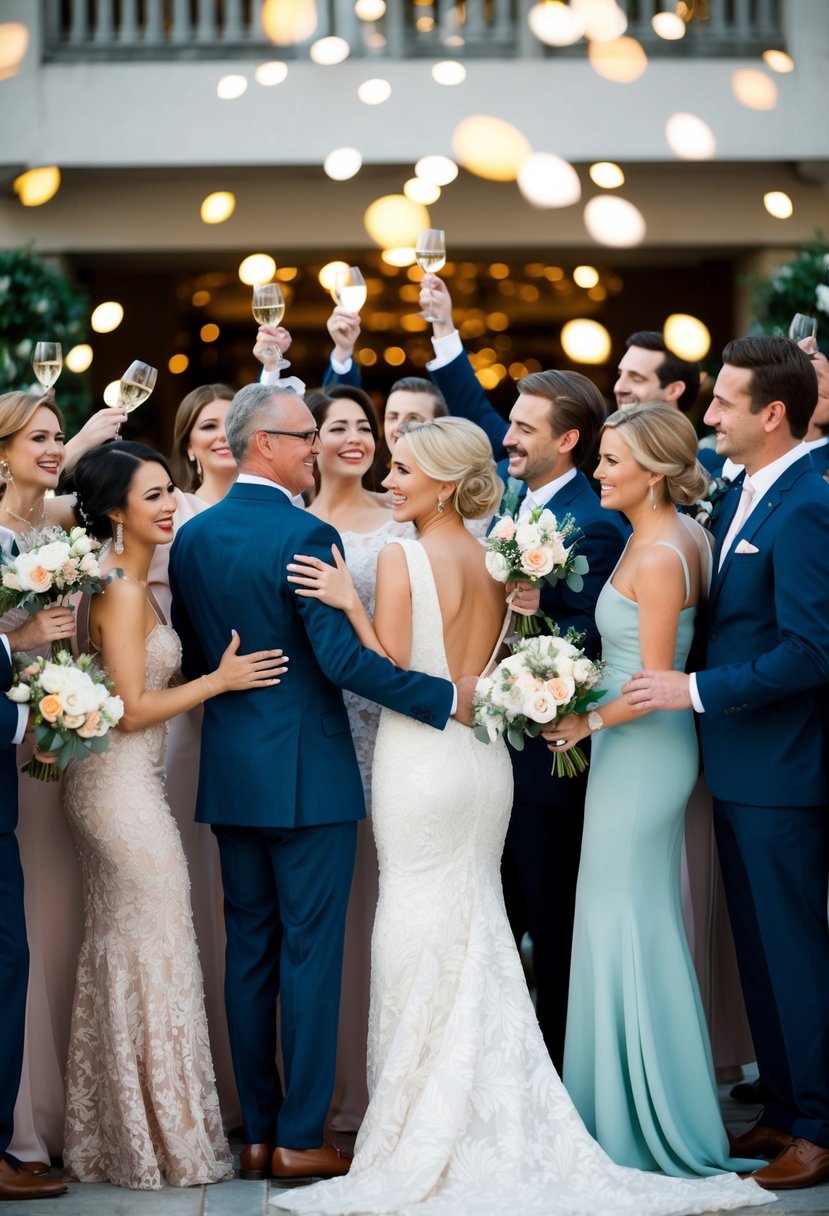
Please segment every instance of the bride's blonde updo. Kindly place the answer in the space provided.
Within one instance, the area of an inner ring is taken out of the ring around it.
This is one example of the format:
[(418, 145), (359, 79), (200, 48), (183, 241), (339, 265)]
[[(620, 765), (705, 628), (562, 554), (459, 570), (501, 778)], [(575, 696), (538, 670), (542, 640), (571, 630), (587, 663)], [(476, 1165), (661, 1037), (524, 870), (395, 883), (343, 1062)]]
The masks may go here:
[(493, 514), (502, 499), (504, 487), (496, 472), (489, 439), (482, 429), (468, 420), (455, 417), (442, 417), (432, 421), (403, 427), (403, 435), (419, 468), (428, 476), (436, 480), (455, 483), (456, 489), (451, 501), (459, 515), (465, 519), (479, 519)]
[(709, 478), (697, 458), (697, 436), (693, 426), (685, 415), (675, 408), (662, 403), (635, 405), (621, 409), (606, 419), (603, 429), (615, 429), (629, 448), (634, 459), (647, 472), (664, 475), (667, 496), (675, 505), (689, 505), (699, 500), (708, 488)]

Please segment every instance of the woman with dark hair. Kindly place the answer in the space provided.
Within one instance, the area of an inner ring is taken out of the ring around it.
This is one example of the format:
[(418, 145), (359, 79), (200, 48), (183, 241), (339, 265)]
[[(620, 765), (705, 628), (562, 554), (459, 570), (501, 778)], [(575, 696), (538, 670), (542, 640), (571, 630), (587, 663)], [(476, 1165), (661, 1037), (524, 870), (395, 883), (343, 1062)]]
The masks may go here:
[[(343, 385), (324, 391), (313, 391), (305, 397), (320, 432), (320, 451), (316, 461), (317, 489), (309, 510), (341, 532), (347, 565), (366, 610), (373, 614), (378, 553), (390, 539), (415, 535), (410, 524), (396, 524), (387, 494), (375, 492), (372, 478), (381, 441), (372, 399), (361, 389)], [(378, 892), (377, 857), (369, 818), (358, 824), (357, 852), (347, 919), (335, 1086), (328, 1123), (333, 1131), (357, 1131), (367, 1106), (366, 1063), (371, 935)], [(369, 817), (371, 805), (371, 771), (380, 707), (352, 693), (343, 692), (360, 768)]]
[(172, 541), (175, 500), (170, 472), (162, 456), (140, 443), (118, 442), (95, 449), (80, 460), (75, 473), (78, 519), (96, 537), (113, 541), (101, 564), (107, 572), (121, 571), (85, 607), (79, 626), (79, 645), (96, 650), (126, 710), (106, 752), (71, 766), (66, 778), (66, 811), (81, 862), (84, 898), (84, 938), (79, 959), (66, 1079), (67, 1101), (64, 1159), (70, 1177), (144, 1189), (202, 1184), (230, 1176), (233, 1162), (222, 1130), (202, 995), (202, 983), (191, 915), (187, 869), (178, 833), (165, 799), (161, 781), (166, 721), (213, 696), (274, 685), (284, 670), (278, 649), (240, 656), (238, 634), (233, 637), (216, 670), (191, 682), (167, 687), (180, 662), (180, 645), (146, 586), (155, 546)]

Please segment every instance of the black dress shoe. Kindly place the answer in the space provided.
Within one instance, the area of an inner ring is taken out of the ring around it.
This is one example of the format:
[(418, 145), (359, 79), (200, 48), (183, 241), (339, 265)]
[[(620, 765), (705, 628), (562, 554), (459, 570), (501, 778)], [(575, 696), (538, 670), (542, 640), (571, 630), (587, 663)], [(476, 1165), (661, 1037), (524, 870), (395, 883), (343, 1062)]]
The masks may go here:
[(736, 1101), (747, 1104), (761, 1105), (763, 1101), (761, 1093), (761, 1085), (759, 1076), (756, 1080), (749, 1082), (742, 1081), (731, 1088), (730, 1095)]

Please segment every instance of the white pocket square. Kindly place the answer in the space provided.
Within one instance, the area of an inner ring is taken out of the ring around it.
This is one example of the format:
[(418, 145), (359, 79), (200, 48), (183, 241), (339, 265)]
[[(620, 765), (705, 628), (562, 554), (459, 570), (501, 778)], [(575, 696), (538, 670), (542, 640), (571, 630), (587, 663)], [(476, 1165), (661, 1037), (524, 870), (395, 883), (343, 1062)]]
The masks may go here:
[(734, 550), (735, 554), (754, 554), (759, 552), (758, 548), (744, 539), (737, 544)]

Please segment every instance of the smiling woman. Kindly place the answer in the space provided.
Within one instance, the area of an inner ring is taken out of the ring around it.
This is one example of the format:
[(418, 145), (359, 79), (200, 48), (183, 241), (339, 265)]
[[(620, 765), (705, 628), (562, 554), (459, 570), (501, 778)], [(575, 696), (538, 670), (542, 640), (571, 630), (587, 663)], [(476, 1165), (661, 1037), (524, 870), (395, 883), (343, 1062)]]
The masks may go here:
[(195, 388), (183, 398), (176, 413), (173, 446), (170, 456), (170, 466), (176, 485), (185, 492), (192, 493), (210, 505), (222, 499), (237, 475), (237, 468), (225, 436), (225, 422), (233, 397), (233, 390), (224, 384), (209, 384)]

